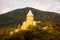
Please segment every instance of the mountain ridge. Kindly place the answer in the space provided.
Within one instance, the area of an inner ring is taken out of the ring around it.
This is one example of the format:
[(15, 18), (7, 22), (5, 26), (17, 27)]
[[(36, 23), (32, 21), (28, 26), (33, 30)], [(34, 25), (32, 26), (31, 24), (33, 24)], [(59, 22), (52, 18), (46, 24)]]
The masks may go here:
[(21, 24), (21, 26), (26, 19), (26, 16), (29, 10), (31, 10), (33, 14), (35, 19), (33, 20), (38, 21), (50, 21), (55, 22), (59, 24), (60, 24), (60, 17), (59, 19), (60, 15), (60, 14), (52, 12), (49, 12), (43, 11), (29, 7), (24, 8), (18, 9), (17, 9), (4, 14), (1, 14), (0, 17), (0, 26), (10, 26), (14, 25), (18, 26), (16, 25)]

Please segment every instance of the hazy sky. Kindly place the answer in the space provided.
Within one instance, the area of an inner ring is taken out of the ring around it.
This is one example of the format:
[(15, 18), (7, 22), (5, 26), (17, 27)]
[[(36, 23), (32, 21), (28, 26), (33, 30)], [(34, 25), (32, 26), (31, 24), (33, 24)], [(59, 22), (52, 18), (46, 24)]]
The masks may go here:
[(31, 7), (35, 8), (40, 10), (49, 11), (60, 13), (60, 0), (0, 0), (0, 14), (8, 12), (12, 10), (18, 9), (18, 8)]

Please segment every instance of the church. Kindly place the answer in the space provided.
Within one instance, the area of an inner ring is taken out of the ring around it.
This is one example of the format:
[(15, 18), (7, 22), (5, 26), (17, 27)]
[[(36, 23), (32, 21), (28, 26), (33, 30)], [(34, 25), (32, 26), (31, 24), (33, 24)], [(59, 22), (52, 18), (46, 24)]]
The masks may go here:
[(26, 20), (21, 27), (22, 30), (26, 30), (27, 29), (29, 25), (35, 25), (36, 23), (36, 21), (34, 21), (34, 16), (32, 12), (31, 11), (30, 9), (28, 13), (26, 16)]
[(34, 21), (34, 16), (32, 12), (31, 11), (30, 9), (28, 13), (26, 16), (26, 21), (24, 21), (22, 26), (18, 25), (18, 26), (15, 30), (10, 32), (11, 36), (15, 31), (15, 33), (19, 31), (20, 30), (27, 30), (27, 29), (29, 26), (30, 25), (36, 26), (37, 23), (41, 23), (41, 21)]

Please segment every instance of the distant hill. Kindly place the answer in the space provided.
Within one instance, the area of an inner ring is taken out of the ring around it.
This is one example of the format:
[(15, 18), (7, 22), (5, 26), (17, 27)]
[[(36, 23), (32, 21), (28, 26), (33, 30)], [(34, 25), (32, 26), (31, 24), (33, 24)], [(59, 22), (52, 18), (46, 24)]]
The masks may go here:
[(33, 20), (38, 21), (43, 21), (44, 22), (49, 21), (54, 22), (60, 24), (60, 14), (52, 12), (41, 11), (41, 10), (36, 9), (28, 7), (20, 9), (18, 9), (14, 10), (4, 14), (0, 15), (0, 27), (3, 26), (17, 26), (20, 22), (21, 26), (24, 21), (25, 21), (26, 17), (27, 14), (29, 10), (31, 10), (33, 14), (35, 19)]

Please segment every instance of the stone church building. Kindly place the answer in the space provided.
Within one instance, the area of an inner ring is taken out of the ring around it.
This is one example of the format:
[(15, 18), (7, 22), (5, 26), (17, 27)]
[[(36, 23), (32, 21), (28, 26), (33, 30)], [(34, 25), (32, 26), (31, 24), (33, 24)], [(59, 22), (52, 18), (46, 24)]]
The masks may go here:
[(30, 9), (26, 17), (26, 20), (21, 27), (21, 29), (26, 30), (29, 25), (35, 25), (36, 23), (36, 21), (34, 21), (34, 16), (32, 12), (31, 11)]

